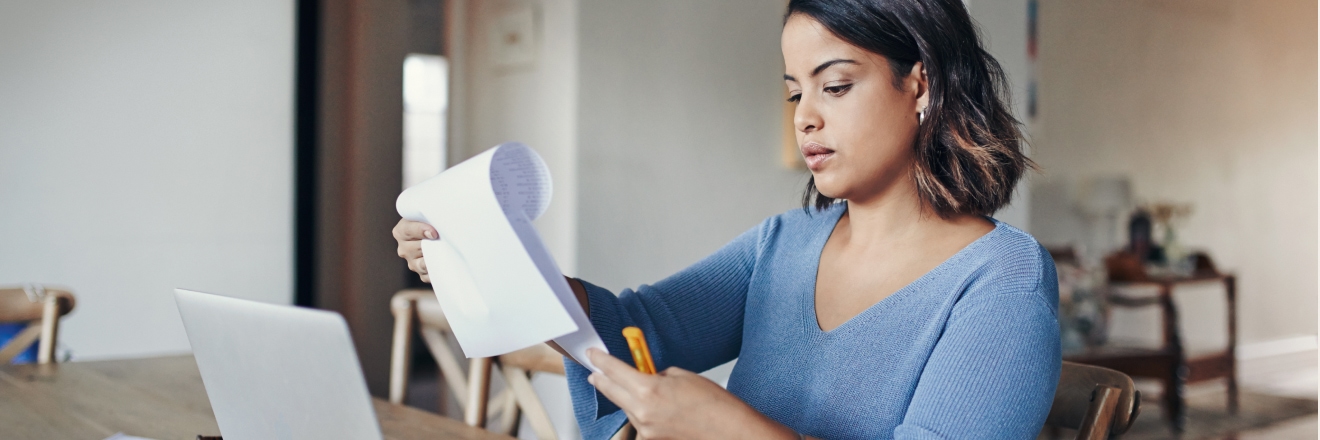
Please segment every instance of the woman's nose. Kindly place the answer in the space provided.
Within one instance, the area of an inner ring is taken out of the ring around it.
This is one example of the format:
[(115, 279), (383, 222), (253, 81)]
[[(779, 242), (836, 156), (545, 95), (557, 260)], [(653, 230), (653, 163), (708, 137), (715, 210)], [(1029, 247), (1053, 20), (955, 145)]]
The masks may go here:
[(798, 103), (794, 113), (794, 125), (797, 130), (805, 134), (822, 129), (823, 122), (818, 111), (816, 109), (813, 102), (802, 95)]

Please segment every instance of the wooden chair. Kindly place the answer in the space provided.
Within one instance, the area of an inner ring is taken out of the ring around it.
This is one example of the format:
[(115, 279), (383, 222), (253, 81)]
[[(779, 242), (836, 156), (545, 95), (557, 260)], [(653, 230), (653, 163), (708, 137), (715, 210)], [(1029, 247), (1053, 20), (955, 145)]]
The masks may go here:
[(1051, 409), (1046, 421), (1046, 427), (1055, 430), (1059, 428), (1074, 429), (1078, 431), (1077, 440), (1100, 440), (1123, 434), (1130, 428), (1140, 410), (1140, 395), (1130, 377), (1116, 370), (1064, 361), (1062, 368), (1059, 383)]
[(49, 288), (39, 285), (0, 287), (0, 322), (28, 322), (27, 326), (0, 348), (0, 365), (7, 364), (38, 340), (38, 364), (56, 363), (55, 348), (58, 335), (59, 319), (74, 309), (76, 301), (70, 290), (59, 288)]
[[(448, 336), (451, 330), (432, 291), (424, 289), (408, 289), (396, 293), (391, 302), (391, 310), (395, 317), (392, 350), (389, 401), (401, 405), (406, 396), (411, 354), (412, 331), (416, 328), (430, 352), (436, 360), (445, 383), (464, 412), (464, 422), (471, 426), (487, 428), (487, 419), (500, 416), (502, 420), (491, 430), (508, 434), (516, 434), (520, 412), (524, 413), (537, 437), (543, 439), (556, 439), (557, 435), (549, 416), (532, 387), (530, 377), (535, 371), (564, 375), (563, 357), (544, 343), (495, 358), (470, 358), (468, 374), (463, 372), (455, 350), (449, 345)], [(492, 373), (497, 366), (508, 388), (491, 399), (489, 392)]]

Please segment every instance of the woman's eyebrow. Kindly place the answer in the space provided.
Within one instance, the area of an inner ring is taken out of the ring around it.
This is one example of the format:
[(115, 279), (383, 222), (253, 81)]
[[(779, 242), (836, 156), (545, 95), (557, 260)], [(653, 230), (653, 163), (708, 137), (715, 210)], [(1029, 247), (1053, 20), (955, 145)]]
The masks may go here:
[[(828, 68), (837, 64), (859, 64), (855, 60), (847, 59), (832, 59), (834, 60), (827, 61), (817, 66), (811, 73), (811, 77), (815, 77)], [(785, 74), (784, 79), (788, 81), (792, 81), (797, 82), (796, 78), (789, 75)]]

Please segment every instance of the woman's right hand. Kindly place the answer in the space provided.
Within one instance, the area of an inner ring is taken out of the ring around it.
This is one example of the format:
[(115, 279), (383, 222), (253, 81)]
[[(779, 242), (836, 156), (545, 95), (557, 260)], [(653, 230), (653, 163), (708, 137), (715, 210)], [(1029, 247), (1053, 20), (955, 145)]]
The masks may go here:
[(421, 239), (439, 239), (438, 233), (433, 227), (425, 223), (401, 219), (393, 230), (393, 235), (398, 243), (398, 255), (407, 261), (409, 269), (419, 274), (422, 281), (429, 283), (430, 281), (421, 248)]

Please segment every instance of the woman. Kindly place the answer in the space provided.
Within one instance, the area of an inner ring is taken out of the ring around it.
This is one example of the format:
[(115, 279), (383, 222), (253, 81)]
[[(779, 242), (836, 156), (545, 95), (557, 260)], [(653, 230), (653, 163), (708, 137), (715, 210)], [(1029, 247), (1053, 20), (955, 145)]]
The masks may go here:
[[(987, 217), (1009, 202), (1013, 188), (1030, 163), (1021, 153), (1021, 135), (1003, 100), (1004, 77), (997, 63), (982, 48), (961, 0), (794, 0), (789, 5), (781, 41), (798, 142), (812, 175), (802, 208), (769, 218), (702, 261), (653, 285), (615, 294), (577, 279), (569, 281), (614, 357), (629, 353), (619, 331), (630, 324), (644, 329), (661, 375), (641, 375), (626, 362), (596, 350), (589, 355), (602, 374), (567, 361), (576, 414), (586, 438), (606, 438), (629, 419), (646, 439), (739, 438), (1035, 438), (1047, 414), (1059, 374), (1060, 358), (1056, 316), (1057, 282), (1049, 255), (1026, 233)], [(402, 256), (425, 277), (417, 239), (436, 236), (428, 226), (404, 221), (395, 228)], [(726, 390), (695, 373), (737, 359)]]

